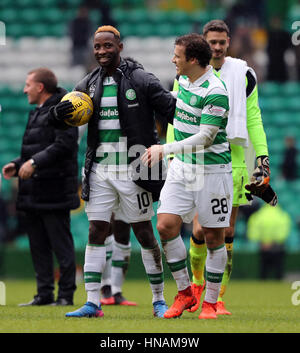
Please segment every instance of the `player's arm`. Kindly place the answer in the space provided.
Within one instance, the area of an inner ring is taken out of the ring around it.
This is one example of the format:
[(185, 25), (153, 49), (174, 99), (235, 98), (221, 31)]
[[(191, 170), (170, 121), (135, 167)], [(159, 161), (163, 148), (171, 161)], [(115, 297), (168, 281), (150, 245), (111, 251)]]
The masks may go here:
[(151, 168), (154, 165), (165, 156), (171, 154), (183, 153), (185, 154), (198, 152), (212, 145), (218, 132), (220, 127), (226, 126), (228, 107), (228, 96), (221, 94), (213, 94), (218, 92), (216, 92), (212, 92), (206, 99), (201, 115), (201, 120), (200, 129), (198, 133), (183, 140), (167, 143), (164, 145), (154, 145), (147, 149), (141, 158), (142, 162), (146, 165), (150, 165)]
[(266, 135), (264, 129), (261, 114), (261, 112), (258, 101), (258, 95), (257, 84), (254, 72), (248, 70), (246, 77), (247, 81), (246, 96), (247, 94), (247, 127), (250, 139), (252, 143), (256, 153), (256, 157), (263, 156), (263, 155), (268, 156), (268, 151)]
[(169, 123), (173, 123), (174, 116), (176, 104), (176, 98), (172, 95), (170, 91), (166, 90), (161, 84), (159, 80), (153, 74), (144, 72), (145, 79), (147, 80), (145, 85), (146, 87), (146, 94), (148, 98), (149, 96), (149, 101), (155, 112), (155, 116), (157, 120), (159, 120), (162, 124)]
[(252, 69), (248, 70), (246, 75), (247, 85), (246, 91), (247, 99), (247, 128), (249, 136), (255, 150), (257, 161), (257, 167), (252, 175), (258, 184), (268, 183), (270, 174), (269, 163), (269, 156), (266, 136), (263, 125), (260, 108), (259, 109), (257, 84), (255, 74)]
[(257, 86), (255, 74), (253, 70), (249, 70), (246, 75), (247, 83), (247, 88), (246, 92), (247, 96), (247, 127), (250, 139), (253, 145), (256, 154), (257, 166), (252, 175), (250, 181), (251, 182), (244, 187), (250, 192), (245, 194), (249, 200), (253, 200), (252, 195), (253, 195), (263, 199), (267, 203), (275, 207), (278, 201), (277, 195), (269, 184), (270, 179), (269, 156), (267, 144), (267, 140), (263, 125), (260, 108), (259, 109)]

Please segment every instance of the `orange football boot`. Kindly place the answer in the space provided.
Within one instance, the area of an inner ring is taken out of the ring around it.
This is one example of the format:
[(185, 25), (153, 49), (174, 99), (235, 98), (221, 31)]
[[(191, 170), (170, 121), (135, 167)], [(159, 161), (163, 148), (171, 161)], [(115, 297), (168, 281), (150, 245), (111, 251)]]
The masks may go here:
[(232, 313), (228, 311), (225, 307), (225, 302), (223, 301), (217, 301), (217, 309), (216, 314), (219, 315), (232, 315)]
[(200, 314), (198, 318), (201, 319), (216, 319), (217, 317), (216, 311), (217, 307), (216, 308), (216, 303), (209, 303), (205, 301), (203, 301), (202, 305), (202, 309)]
[(192, 313), (196, 311), (199, 308), (201, 300), (201, 296), (203, 291), (205, 287), (205, 281), (204, 279), (203, 285), (198, 285), (194, 283), (193, 282), (191, 286), (192, 290), (192, 291), (195, 297), (196, 297), (197, 303), (189, 309), (187, 311)]
[(179, 293), (175, 296), (175, 300), (171, 307), (164, 313), (164, 318), (174, 318), (179, 317), (182, 315), (183, 311), (190, 308), (196, 304), (197, 300), (195, 296), (193, 295), (186, 295)]

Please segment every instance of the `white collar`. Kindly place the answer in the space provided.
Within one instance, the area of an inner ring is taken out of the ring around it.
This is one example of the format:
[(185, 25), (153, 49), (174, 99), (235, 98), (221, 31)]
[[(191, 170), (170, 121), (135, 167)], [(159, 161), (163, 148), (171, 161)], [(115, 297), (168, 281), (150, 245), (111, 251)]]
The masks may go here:
[(208, 79), (209, 77), (213, 72), (213, 67), (210, 65), (208, 65), (208, 67), (209, 69), (195, 81), (193, 82), (194, 83), (190, 82), (189, 77), (188, 79), (189, 85), (198, 86), (198, 87)]

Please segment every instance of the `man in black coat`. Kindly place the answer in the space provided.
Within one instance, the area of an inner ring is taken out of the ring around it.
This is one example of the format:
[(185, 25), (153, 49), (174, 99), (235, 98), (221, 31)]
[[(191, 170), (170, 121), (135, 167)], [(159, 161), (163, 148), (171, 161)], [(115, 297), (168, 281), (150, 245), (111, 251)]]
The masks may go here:
[(44, 67), (30, 71), (27, 77), (24, 92), (27, 96), (30, 104), (37, 104), (36, 108), (30, 112), (28, 121), (23, 139), (20, 157), (5, 165), (2, 170), (4, 178), (9, 179), (13, 177), (19, 177), (19, 186), (16, 206), (18, 210), (24, 211), (32, 258), (37, 280), (37, 294), (32, 301), (25, 305), (44, 305), (54, 303), (54, 276), (53, 251), (58, 261), (60, 272), (58, 295), (56, 305), (72, 305), (74, 292), (76, 288), (75, 280), (76, 270), (75, 255), (73, 239), (70, 229), (70, 210), (79, 207), (77, 154), (78, 150), (78, 128), (71, 128), (67, 130), (58, 130), (48, 123), (48, 113), (50, 108), (59, 103), (61, 99), (67, 92), (57, 86), (57, 80), (53, 72)]
[[(87, 303), (78, 310), (65, 314), (69, 317), (100, 317), (104, 315), (99, 305), (101, 280), (106, 260), (105, 240), (109, 234), (111, 215), (118, 206), (131, 226), (142, 248), (142, 258), (152, 291), (152, 302), (155, 316), (162, 317), (167, 308), (163, 294), (163, 272), (160, 248), (153, 232), (151, 221), (153, 214), (152, 202), (157, 200), (164, 182), (165, 169), (162, 162), (155, 174), (150, 175), (151, 169), (142, 170), (139, 156), (148, 147), (159, 142), (154, 117), (161, 117), (166, 122), (173, 122), (176, 101), (170, 92), (164, 89), (157, 78), (144, 70), (142, 66), (132, 59), (125, 59), (120, 56), (123, 47), (118, 30), (111, 26), (101, 26), (96, 32), (94, 38), (94, 54), (99, 66), (76, 85), (75, 89), (86, 93), (93, 99), (94, 111), (88, 125), (87, 146), (82, 193), (82, 197), (86, 202), (86, 212), (90, 223), (88, 244), (86, 248), (84, 271), (85, 286), (87, 293)], [(51, 110), (53, 122), (63, 126), (73, 108), (71, 102), (61, 102)]]

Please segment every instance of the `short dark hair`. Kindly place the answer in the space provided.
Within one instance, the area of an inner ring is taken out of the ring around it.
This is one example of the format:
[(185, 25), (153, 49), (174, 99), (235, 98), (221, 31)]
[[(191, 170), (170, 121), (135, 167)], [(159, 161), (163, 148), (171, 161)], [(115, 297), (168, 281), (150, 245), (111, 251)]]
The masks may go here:
[(48, 93), (55, 93), (57, 89), (57, 85), (58, 83), (57, 79), (55, 75), (50, 69), (41, 67), (43, 68), (39, 68), (31, 70), (28, 74), (34, 74), (34, 80), (43, 84), (45, 89)]
[(186, 60), (189, 60), (193, 58), (197, 59), (200, 66), (205, 68), (209, 63), (212, 56), (212, 53), (209, 45), (206, 41), (203, 36), (197, 33), (190, 33), (192, 34), (187, 34), (176, 38), (175, 45), (185, 46), (185, 52)]
[(206, 36), (206, 35), (209, 31), (222, 32), (226, 32), (229, 37), (229, 29), (226, 23), (222, 20), (211, 20), (210, 22), (206, 23), (204, 27), (203, 28), (203, 35)]

